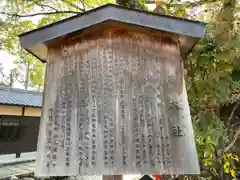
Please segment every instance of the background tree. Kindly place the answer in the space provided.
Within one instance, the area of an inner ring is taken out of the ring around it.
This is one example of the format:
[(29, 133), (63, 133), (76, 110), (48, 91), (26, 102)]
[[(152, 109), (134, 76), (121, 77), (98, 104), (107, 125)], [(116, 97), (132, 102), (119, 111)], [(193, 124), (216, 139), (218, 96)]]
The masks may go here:
[(0, 64), (0, 85), (3, 86), (11, 87), (12, 88), (14, 83), (18, 81), (17, 80), (20, 74), (17, 68), (15, 68), (11, 69), (9, 74), (7, 75), (3, 72), (3, 68)]

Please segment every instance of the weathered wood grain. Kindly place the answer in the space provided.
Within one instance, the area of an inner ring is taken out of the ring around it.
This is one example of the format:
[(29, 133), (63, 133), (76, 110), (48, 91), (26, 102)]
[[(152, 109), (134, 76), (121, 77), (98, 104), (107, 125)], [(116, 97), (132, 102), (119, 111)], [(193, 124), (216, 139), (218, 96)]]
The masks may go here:
[(71, 45), (50, 49), (48, 53), (47, 69), (43, 108), (38, 145), (37, 168), (36, 176), (94, 175), (109, 175), (132, 174), (152, 174), (156, 173), (165, 174), (199, 174), (199, 169), (192, 125), (190, 115), (183, 75), (183, 68), (177, 42), (169, 37), (163, 36), (157, 37), (148, 35), (117, 31), (107, 31), (104, 35), (94, 38), (77, 42)]

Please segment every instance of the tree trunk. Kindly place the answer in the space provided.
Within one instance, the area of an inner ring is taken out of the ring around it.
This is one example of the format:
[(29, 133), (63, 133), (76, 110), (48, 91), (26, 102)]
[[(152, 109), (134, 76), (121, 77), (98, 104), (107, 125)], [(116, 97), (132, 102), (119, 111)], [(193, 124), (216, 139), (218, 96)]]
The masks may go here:
[(26, 69), (27, 67), (26, 71), (26, 75), (24, 85), (24, 89), (27, 90), (29, 83), (29, 73), (30, 63), (27, 62)]
[(9, 87), (11, 87), (12, 89), (13, 83), (13, 73), (14, 72), (10, 71), (9, 80)]
[(41, 85), (39, 84), (38, 83), (38, 88), (37, 90), (39, 93), (41, 89)]

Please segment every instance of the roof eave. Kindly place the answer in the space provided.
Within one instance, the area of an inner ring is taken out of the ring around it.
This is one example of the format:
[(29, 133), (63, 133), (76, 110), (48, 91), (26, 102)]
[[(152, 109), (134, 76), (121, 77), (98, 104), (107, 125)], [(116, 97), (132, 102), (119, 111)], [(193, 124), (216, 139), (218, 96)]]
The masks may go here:
[(38, 58), (43, 62), (46, 62), (45, 58), (41, 57), (35, 53), (33, 49), (37, 45), (44, 45), (45, 43), (57, 38), (62, 37), (70, 33), (85, 29), (91, 26), (99, 24), (111, 20), (130, 24), (143, 27), (150, 28), (156, 30), (168, 32), (191, 38), (195, 38), (199, 39), (204, 37), (205, 31), (205, 23), (179, 18), (163, 15), (148, 12), (126, 8), (110, 4), (94, 9), (76, 16), (71, 17), (66, 19), (26, 33), (22, 34), (19, 36), (22, 47)]

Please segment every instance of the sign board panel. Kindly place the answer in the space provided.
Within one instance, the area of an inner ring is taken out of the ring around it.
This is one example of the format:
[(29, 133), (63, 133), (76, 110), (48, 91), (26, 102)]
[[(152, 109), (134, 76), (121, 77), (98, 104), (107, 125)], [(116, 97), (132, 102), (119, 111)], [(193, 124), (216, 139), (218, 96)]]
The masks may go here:
[(140, 34), (110, 33), (106, 36), (98, 37), (53, 49), (49, 48), (48, 53), (47, 69), (43, 109), (40, 126), (37, 160), (37, 176), (96, 175), (145, 174), (199, 174), (199, 168), (192, 126), (183, 75), (183, 69), (178, 44), (169, 37), (157, 37)]

